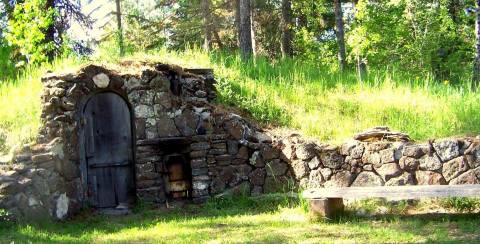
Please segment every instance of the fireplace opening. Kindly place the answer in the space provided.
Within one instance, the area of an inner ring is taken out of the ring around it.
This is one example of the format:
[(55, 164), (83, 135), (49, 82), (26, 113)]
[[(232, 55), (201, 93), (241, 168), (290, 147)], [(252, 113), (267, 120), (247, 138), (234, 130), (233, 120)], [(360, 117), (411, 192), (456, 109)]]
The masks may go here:
[(165, 164), (167, 172), (165, 179), (166, 187), (166, 193), (169, 198), (177, 200), (183, 199), (187, 199), (191, 198), (192, 194), (192, 183), (191, 168), (189, 164), (184, 155), (178, 154), (170, 154), (165, 157)]

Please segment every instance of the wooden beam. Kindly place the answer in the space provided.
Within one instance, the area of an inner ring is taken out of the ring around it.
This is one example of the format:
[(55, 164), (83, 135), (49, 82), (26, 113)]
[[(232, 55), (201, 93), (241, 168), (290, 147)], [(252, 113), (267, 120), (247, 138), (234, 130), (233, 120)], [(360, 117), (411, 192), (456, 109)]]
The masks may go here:
[(327, 198), (344, 198), (353, 199), (376, 198), (408, 199), (416, 199), (432, 197), (437, 197), (441, 198), (446, 197), (480, 197), (480, 185), (420, 185), (416, 186), (391, 186), (369, 187), (355, 187), (333, 188), (322, 188), (306, 190), (303, 193), (303, 197), (308, 199)]

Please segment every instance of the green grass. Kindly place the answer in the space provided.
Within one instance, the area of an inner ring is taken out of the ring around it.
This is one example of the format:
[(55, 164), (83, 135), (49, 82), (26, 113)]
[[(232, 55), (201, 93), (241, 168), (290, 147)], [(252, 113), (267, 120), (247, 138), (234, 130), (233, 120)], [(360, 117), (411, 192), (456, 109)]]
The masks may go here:
[(87, 212), (73, 220), (65, 222), (55, 222), (0, 224), (0, 243), (12, 243), (42, 242), (55, 243), (115, 242), (204, 243), (295, 243), (299, 242), (318, 243), (341, 241), (368, 243), (396, 242), (401, 243), (409, 242), (468, 241), (472, 242), (480, 240), (478, 214), (462, 215), (445, 215), (438, 217), (390, 217), (386, 216), (373, 218), (347, 217), (332, 221), (311, 222), (296, 200), (283, 198), (273, 198), (268, 196), (260, 198), (240, 198), (215, 201), (204, 206), (189, 205), (181, 208), (166, 210), (148, 208), (138, 209), (135, 214), (119, 217), (92, 215)]
[[(217, 102), (245, 110), (261, 123), (278, 127), (297, 130), (307, 136), (313, 137), (325, 142), (339, 143), (351, 137), (356, 133), (374, 126), (387, 125), (393, 129), (408, 133), (413, 139), (422, 141), (426, 139), (480, 133), (480, 94), (468, 91), (469, 83), (452, 86), (448, 81), (436, 82), (429, 77), (420, 77), (410, 74), (397, 72), (391, 67), (380, 68), (372, 67), (366, 80), (360, 84), (352, 70), (341, 75), (332, 68), (314, 63), (307, 63), (290, 59), (275, 61), (260, 58), (248, 63), (242, 63), (237, 55), (218, 53), (209, 54), (197, 49), (176, 52), (163, 49), (156, 51), (132, 54), (125, 59), (151, 60), (167, 62), (187, 67), (210, 67), (214, 69), (218, 82), (219, 97)], [(46, 69), (59, 70), (66, 66), (77, 66), (84, 61), (62, 59), (45, 67), (27, 69), (17, 80), (3, 81), (0, 87), (0, 150), (5, 152), (24, 143), (31, 141), (36, 134), (40, 123), (40, 100), (41, 84), (38, 79)], [(117, 57), (100, 53), (91, 61), (116, 63), (119, 59)]]
[(6, 153), (10, 150), (21, 146), (32, 141), (37, 134), (40, 125), (41, 103), (41, 93), (43, 87), (40, 78), (48, 71), (64, 71), (78, 67), (82, 61), (75, 59), (59, 59), (49, 64), (45, 64), (38, 67), (29, 67), (15, 78), (0, 80), (0, 152)]

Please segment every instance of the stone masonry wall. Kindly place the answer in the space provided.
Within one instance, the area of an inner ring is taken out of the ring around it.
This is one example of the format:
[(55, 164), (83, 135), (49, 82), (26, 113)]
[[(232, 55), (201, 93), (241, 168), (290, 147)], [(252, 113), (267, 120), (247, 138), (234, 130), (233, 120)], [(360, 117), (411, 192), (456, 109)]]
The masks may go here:
[(36, 142), (19, 150), (10, 164), (0, 165), (0, 207), (20, 218), (45, 218), (64, 219), (87, 207), (88, 192), (83, 171), (80, 137), (81, 112), (87, 100), (100, 92), (113, 92), (122, 97), (130, 105), (135, 135), (135, 181), (137, 199), (161, 204), (166, 201), (165, 187), (166, 167), (164, 163), (165, 156), (170, 153), (185, 155), (191, 168), (192, 182), (192, 201), (203, 202), (212, 196), (241, 193), (255, 195), (266, 193), (316, 187), (366, 186), (422, 184), (478, 184), (480, 175), (480, 154), (478, 140), (473, 138), (451, 139), (422, 144), (381, 141), (375, 142), (350, 141), (338, 147), (307, 141), (296, 135), (277, 137), (264, 131), (240, 116), (212, 103), (215, 97), (214, 78), (209, 70), (189, 70), (163, 64), (131, 63), (116, 69), (135, 70), (123, 73), (94, 65), (87, 66), (75, 73), (61, 75), (49, 74), (42, 79), (44, 86), (42, 98), (42, 126)]
[(312, 142), (306, 142), (297, 136), (293, 136), (283, 140), (283, 153), (290, 161), (297, 181), (302, 188), (329, 187), (345, 187), (415, 185), (480, 184), (480, 155), (479, 138), (458, 138), (446, 139), (419, 144), (408, 142), (391, 142), (387, 141), (365, 142), (353, 140), (345, 143), (340, 146), (318, 145)]

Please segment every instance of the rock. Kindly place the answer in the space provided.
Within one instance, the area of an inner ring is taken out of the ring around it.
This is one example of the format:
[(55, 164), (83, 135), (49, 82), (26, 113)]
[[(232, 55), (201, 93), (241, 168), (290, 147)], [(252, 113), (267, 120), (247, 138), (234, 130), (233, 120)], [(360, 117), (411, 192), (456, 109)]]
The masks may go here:
[(103, 73), (98, 73), (100, 74), (95, 75), (92, 79), (97, 87), (100, 88), (104, 88), (108, 87), (109, 83), (110, 83), (110, 79), (107, 75)]
[(364, 148), (363, 144), (356, 144), (358, 145), (351, 150), (350, 151), (350, 157), (354, 158), (355, 159), (361, 159), (363, 155), (364, 151), (365, 148)]
[(374, 152), (378, 152), (385, 149), (389, 148), (393, 145), (392, 144), (391, 142), (380, 141), (378, 142), (367, 143), (365, 147), (366, 151)]
[(207, 181), (193, 181), (192, 188), (194, 190), (207, 190), (209, 188), (210, 184), (209, 183), (211, 182)]
[(438, 170), (442, 168), (442, 164), (439, 158), (435, 155), (429, 156), (430, 155), (426, 155), (420, 159), (420, 162), (419, 169), (429, 171), (434, 171)]
[(317, 169), (319, 170), (312, 170), (310, 173), (308, 180), (308, 188), (319, 188), (323, 186), (323, 184), (325, 181), (321, 173), (321, 170)]
[(381, 163), (384, 164), (395, 162), (395, 156), (394, 158), (395, 150), (391, 148), (388, 149), (385, 149), (380, 151), (379, 154), (381, 159)]
[(154, 111), (152, 106), (144, 105), (139, 105), (135, 107), (135, 116), (138, 118), (153, 118), (154, 116)]
[(324, 179), (326, 180), (330, 179), (330, 178), (333, 173), (331, 169), (327, 168), (321, 168), (320, 171)]
[(418, 170), (418, 168), (420, 164), (419, 160), (417, 159), (405, 156), (402, 156), (399, 161), (399, 165), (401, 169), (406, 171), (411, 172)]
[(227, 151), (230, 155), (234, 155), (238, 153), (239, 149), (239, 145), (238, 141), (232, 140), (228, 140), (227, 143)]
[(210, 149), (210, 143), (206, 142), (196, 142), (198, 143), (194, 143), (190, 144), (190, 148), (195, 151), (200, 150), (205, 150)]
[(288, 168), (288, 165), (280, 160), (277, 159), (267, 163), (265, 167), (267, 172), (267, 175), (270, 176), (277, 176), (284, 175), (286, 172)]
[(248, 148), (244, 146), (241, 146), (238, 151), (238, 152), (236, 156), (236, 158), (243, 159), (249, 159), (249, 155)]
[(262, 156), (265, 161), (270, 161), (270, 160), (279, 158), (279, 150), (268, 145), (263, 145), (260, 150)]
[(338, 172), (332, 176), (331, 176), (330, 180), (326, 181), (324, 185), (326, 187), (349, 187), (353, 179), (353, 175), (350, 172), (346, 171), (341, 171), (339, 172)]
[(463, 156), (451, 160), (444, 164), (443, 167), (442, 174), (445, 178), (448, 182), (449, 181), (458, 176), (469, 169), (468, 163), (465, 157)]
[(471, 168), (475, 168), (480, 167), (480, 161), (475, 160), (475, 157), (472, 155), (464, 155), (464, 156), (468, 163), (470, 169)]
[(256, 167), (264, 167), (265, 165), (264, 161), (261, 154), (260, 155), (260, 151), (255, 151), (252, 155), (249, 161), (251, 165), (252, 165)]
[(238, 121), (234, 120), (226, 121), (224, 127), (226, 130), (234, 139), (239, 140), (243, 139), (243, 134), (244, 130), (242, 126)]
[(402, 172), (398, 164), (394, 163), (386, 163), (388, 164), (384, 164), (377, 168), (375, 168), (376, 172), (382, 177), (384, 181), (387, 181), (392, 178), (398, 176), (402, 174)]
[(253, 185), (257, 186), (260, 186), (264, 184), (265, 181), (266, 171), (264, 168), (258, 168), (254, 170), (249, 174), (249, 177), (250, 181)]
[(381, 157), (379, 153), (378, 152), (374, 152), (368, 151), (364, 153), (362, 157), (362, 162), (365, 164), (380, 165), (381, 163)]
[(354, 140), (350, 140), (345, 142), (340, 146), (340, 154), (344, 156), (349, 156), (352, 149), (356, 147), (358, 142)]
[(475, 173), (475, 170), (468, 170), (468, 171), (460, 175), (456, 178), (452, 179), (449, 184), (451, 185), (470, 184), (479, 184), (480, 182)]
[(381, 177), (372, 172), (361, 172), (356, 178), (354, 182), (353, 182), (351, 186), (354, 187), (377, 186), (383, 186), (384, 184), (384, 182)]
[(294, 145), (292, 144), (288, 141), (287, 140), (282, 148), (282, 154), (281, 156), (286, 160), (291, 160), (293, 158), (294, 154)]
[(309, 173), (309, 169), (307, 164), (305, 161), (299, 160), (295, 160), (291, 162), (294, 174), (297, 179), (300, 179), (304, 177)]
[(37, 164), (44, 163), (42, 162), (52, 161), (53, 159), (54, 158), (52, 153), (48, 152), (49, 153), (37, 154), (32, 156), (32, 161)]
[(195, 93), (195, 96), (201, 98), (205, 98), (207, 96), (207, 92), (201, 90), (197, 90)]
[(433, 143), (433, 147), (438, 155), (440, 157), (441, 161), (446, 162), (454, 158), (458, 157), (460, 153), (459, 150), (459, 146), (458, 141), (454, 140), (445, 140)]
[(64, 193), (57, 197), (55, 207), (55, 217), (59, 220), (65, 220), (68, 215), (69, 204), (69, 200), (65, 193)]
[(270, 143), (272, 142), (272, 138), (268, 135), (264, 133), (258, 132), (259, 131), (255, 132), (254, 137), (257, 142), (262, 143)]
[(397, 177), (392, 178), (388, 180), (385, 184), (385, 186), (394, 186), (411, 185), (415, 185), (415, 181), (413, 176), (412, 174), (408, 172), (404, 172), (403, 174)]
[(330, 149), (325, 149), (320, 152), (320, 159), (324, 166), (333, 169), (339, 169), (344, 163), (344, 159), (336, 149), (337, 148), (332, 148)]
[(312, 170), (317, 169), (320, 165), (320, 160), (317, 158), (319, 157), (315, 157), (311, 159), (308, 163), (309, 168)]
[(416, 176), (417, 184), (420, 185), (443, 185), (447, 184), (447, 183), (443, 176), (439, 173), (431, 171), (416, 171)]
[(406, 142), (410, 141), (410, 139), (409, 135), (404, 133), (398, 132), (393, 132), (387, 127), (383, 126), (379, 126), (360, 133), (355, 135), (354, 138), (355, 140), (366, 141), (368, 142), (385, 140), (394, 141), (402, 141)]
[(295, 151), (297, 158), (298, 158), (302, 160), (309, 160), (313, 158), (316, 154), (315, 153), (315, 144), (311, 143), (306, 143), (308, 144), (301, 144), (296, 147), (296, 151)]
[(405, 156), (417, 159), (423, 156), (429, 151), (429, 147), (426, 145), (408, 145), (410, 146), (405, 146), (403, 150), (403, 156)]
[(188, 109), (184, 109), (182, 113), (178, 116), (174, 118), (174, 122), (176, 127), (182, 136), (191, 136), (195, 134), (198, 122), (199, 122), (199, 118), (193, 111)]
[(367, 164), (363, 166), (363, 170), (368, 171), (373, 171), (373, 165), (371, 164)]

